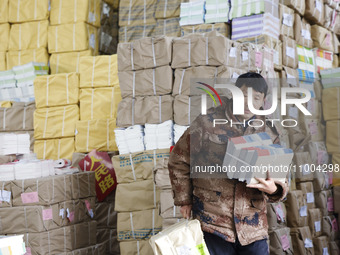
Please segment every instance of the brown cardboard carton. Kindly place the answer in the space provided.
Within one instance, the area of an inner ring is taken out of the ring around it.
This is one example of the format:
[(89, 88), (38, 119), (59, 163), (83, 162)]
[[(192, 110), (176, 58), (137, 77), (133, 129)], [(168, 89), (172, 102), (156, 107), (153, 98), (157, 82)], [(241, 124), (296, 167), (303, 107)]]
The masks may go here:
[(277, 255), (281, 255), (290, 254), (290, 255), (294, 254), (292, 242), (290, 234), (290, 228), (284, 227), (283, 228), (279, 228), (269, 232), (270, 247), (270, 254)]
[(97, 243), (102, 243), (105, 245), (106, 253), (101, 253), (104, 254), (120, 254), (119, 243), (117, 239), (117, 229), (112, 229), (104, 228), (102, 229), (97, 229)]
[(280, 26), (280, 34), (291, 38), (294, 39), (294, 18), (295, 18), (294, 14), (294, 10), (282, 4), (279, 4), (279, 8)]
[(17, 131), (26, 131), (33, 130), (33, 114), (36, 108), (34, 102), (27, 103), (17, 102), (13, 102), (12, 107), (8, 108), (0, 108), (0, 127), (1, 127), (0, 131), (8, 132)]
[(287, 224), (287, 213), (285, 204), (281, 202), (277, 202), (279, 203), (267, 203), (267, 214), (268, 226), (270, 230), (279, 229), (277, 228), (285, 227)]
[(303, 18), (297, 14), (295, 14), (294, 28), (295, 34), (294, 38), (295, 36), (296, 43), (305, 47), (312, 48), (313, 46), (313, 42), (311, 36), (311, 25)]
[(163, 219), (166, 218), (181, 218), (182, 216), (182, 214), (180, 212), (180, 207), (174, 205), (174, 201), (171, 188), (168, 190), (162, 190), (160, 194), (160, 215)]
[(317, 208), (313, 208), (315, 209), (309, 209), (308, 212), (308, 221), (311, 234), (313, 238), (316, 237), (321, 236), (322, 232), (321, 225), (322, 227), (322, 217), (321, 210)]
[(321, 223), (322, 231), (322, 235), (326, 236), (330, 239), (328, 240), (335, 241), (338, 237), (339, 232), (338, 229), (338, 222), (335, 216), (333, 215), (329, 215), (331, 216), (323, 216), (322, 219), (322, 225)]
[(298, 58), (296, 46), (296, 41), (290, 38), (285, 36), (281, 36), (282, 44), (282, 64), (291, 68), (296, 69), (298, 66)]
[(134, 239), (142, 240), (147, 239), (157, 234), (162, 228), (162, 218), (158, 214), (157, 209), (150, 209), (152, 210), (136, 211), (132, 212), (118, 213), (118, 222), (117, 226), (118, 240), (121, 241), (130, 241)]
[(313, 242), (314, 250), (315, 255), (319, 255), (330, 254), (330, 249), (328, 244), (328, 240), (326, 236), (321, 236), (319, 237), (313, 238)]
[(334, 201), (333, 197), (332, 190), (325, 190), (315, 193), (315, 203), (316, 207), (320, 208), (321, 211), (323, 216), (332, 215), (334, 211)]
[(95, 181), (95, 174), (92, 170), (88, 172), (81, 172), (76, 174), (72, 174), (71, 177), (72, 195), (72, 199), (79, 199), (91, 197), (96, 196)]
[(298, 13), (301, 15), (304, 15), (305, 11), (305, 1), (299, 0), (284, 0), (283, 3), (285, 5), (293, 9)]
[(304, 17), (310, 21), (310, 23), (314, 24), (316, 23), (322, 25), (324, 22), (324, 1), (322, 0), (315, 0), (317, 1), (310, 0), (306, 0), (306, 7), (304, 15)]
[(305, 199), (303, 198), (303, 194), (301, 190), (293, 190), (295, 191), (290, 191), (287, 196), (287, 200), (285, 203), (286, 209), (289, 213), (287, 215), (287, 226), (292, 227), (301, 227), (306, 226), (308, 225), (307, 218), (307, 207)]
[(156, 208), (159, 202), (159, 198), (160, 194), (159, 190), (154, 184), (153, 180), (143, 180), (145, 181), (140, 181), (132, 183), (123, 183), (118, 185), (116, 191), (115, 207), (115, 211), (120, 212), (127, 212), (141, 210), (146, 210)]
[(166, 189), (171, 189), (171, 184), (168, 167), (168, 162), (169, 158), (163, 158), (163, 160), (158, 161), (156, 165), (153, 170), (154, 172), (154, 178), (156, 186), (163, 190)]
[(294, 250), (294, 254), (305, 254), (314, 255), (314, 250), (313, 246), (312, 237), (308, 226), (304, 226), (306, 227), (295, 228), (291, 228), (290, 231), (291, 236)]
[(308, 209), (316, 208), (315, 207), (315, 202), (314, 195), (313, 182), (301, 182), (296, 184), (298, 190), (301, 190), (303, 194), (304, 200), (306, 201)]
[(313, 47), (315, 47), (333, 52), (334, 50), (333, 37), (332, 32), (331, 32), (326, 29), (322, 27), (317, 25), (313, 25), (311, 28), (311, 34), (313, 42)]

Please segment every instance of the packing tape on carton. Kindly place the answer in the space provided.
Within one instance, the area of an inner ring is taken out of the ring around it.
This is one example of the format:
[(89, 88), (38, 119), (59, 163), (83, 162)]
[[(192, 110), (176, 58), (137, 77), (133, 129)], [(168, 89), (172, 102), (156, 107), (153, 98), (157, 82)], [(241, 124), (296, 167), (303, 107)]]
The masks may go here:
[(183, 82), (184, 77), (186, 69), (183, 69), (182, 72), (182, 74), (179, 87), (179, 95), (181, 95)]
[(189, 39), (188, 42), (188, 65), (190, 68), (191, 64), (191, 39)]
[(132, 158), (132, 154), (131, 153), (129, 154), (130, 160), (132, 173), (133, 175), (134, 181), (136, 181), (136, 178), (135, 171)]
[(156, 96), (157, 92), (156, 93), (155, 79), (155, 69), (153, 69), (153, 88), (154, 96)]

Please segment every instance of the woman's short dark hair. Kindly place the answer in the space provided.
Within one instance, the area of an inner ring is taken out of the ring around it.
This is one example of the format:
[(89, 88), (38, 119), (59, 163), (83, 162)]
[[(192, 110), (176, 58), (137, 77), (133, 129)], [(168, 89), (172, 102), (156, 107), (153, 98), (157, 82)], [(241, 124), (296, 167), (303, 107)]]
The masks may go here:
[(262, 93), (264, 93), (264, 97), (266, 97), (268, 89), (268, 87), (267, 83), (263, 77), (259, 74), (254, 72), (248, 72), (239, 76), (236, 81), (235, 85), (240, 88), (244, 85), (252, 88), (256, 91)]

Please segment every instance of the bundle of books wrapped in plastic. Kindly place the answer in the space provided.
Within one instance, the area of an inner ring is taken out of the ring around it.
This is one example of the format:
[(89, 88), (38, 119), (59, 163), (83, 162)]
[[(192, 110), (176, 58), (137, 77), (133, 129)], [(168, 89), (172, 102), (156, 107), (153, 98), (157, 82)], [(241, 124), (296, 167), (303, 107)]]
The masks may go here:
[(294, 155), (292, 149), (285, 148), (278, 144), (273, 144), (270, 136), (266, 133), (259, 133), (240, 137), (231, 138), (228, 143), (226, 154), (223, 162), (223, 166), (235, 166), (234, 170), (228, 171), (227, 177), (231, 179), (237, 179), (240, 181), (246, 181), (247, 184), (252, 183), (257, 183), (258, 181), (254, 178), (267, 178), (267, 173), (272, 178), (283, 183), (284, 183), (288, 173), (290, 164)]

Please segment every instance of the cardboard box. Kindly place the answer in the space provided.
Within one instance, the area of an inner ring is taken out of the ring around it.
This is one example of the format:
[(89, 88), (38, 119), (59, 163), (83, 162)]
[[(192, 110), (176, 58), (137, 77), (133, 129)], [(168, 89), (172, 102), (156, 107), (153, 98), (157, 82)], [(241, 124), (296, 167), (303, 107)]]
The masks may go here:
[(284, 227), (287, 225), (287, 213), (286, 208), (284, 203), (280, 202), (276, 203), (267, 203), (267, 214), (268, 226), (270, 230), (274, 230), (279, 228)]
[(315, 1), (311, 0), (307, 0), (306, 3), (306, 7), (304, 15), (304, 17), (310, 21), (310, 23), (314, 24), (316, 23), (320, 25), (323, 25), (324, 21), (324, 1), (317, 0)]
[[(245, 69), (250, 71), (254, 71), (261, 70), (263, 67), (265, 54), (264, 50), (259, 45), (248, 43), (243, 43), (241, 49), (241, 56), (240, 67), (241, 69)], [(259, 59), (258, 55), (264, 56), (262, 58), (262, 59), (263, 60)], [(272, 67), (273, 69), (273, 64)]]
[(322, 223), (322, 217), (321, 210), (317, 208), (313, 208), (315, 209), (309, 209), (308, 212), (308, 222), (311, 233), (311, 234), (313, 238), (318, 237), (322, 235), (322, 227), (321, 229)]
[(326, 236), (330, 239), (328, 240), (334, 241), (338, 238), (339, 232), (338, 226), (338, 222), (335, 216), (333, 215), (329, 215), (331, 216), (323, 216), (322, 219), (321, 227), (322, 229), (322, 235)]
[[(10, 28), (10, 24), (8, 23), (2, 23), (4, 24), (0, 24), (0, 35), (2, 39), (1, 38), (0, 47), (0, 51), (2, 52), (6, 52), (8, 49), (9, 40)], [(1, 5), (3, 4), (2, 2)]]
[(166, 218), (181, 218), (182, 216), (182, 214), (180, 212), (180, 208), (179, 206), (175, 206), (174, 203), (173, 194), (171, 189), (167, 189), (169, 190), (162, 190), (160, 196), (160, 215), (163, 219)]
[(72, 156), (75, 151), (75, 141), (74, 137), (71, 137), (67, 138), (54, 139), (40, 140), (36, 140), (34, 143), (34, 153), (36, 153), (38, 159), (51, 159), (55, 160), (62, 159), (72, 159)]
[(30, 22), (19, 24), (13, 24), (11, 27), (9, 40), (8, 49), (12, 51), (20, 50), (35, 49), (42, 47), (43, 48), (47, 48), (47, 31), (49, 23), (47, 19), (43, 21)]
[(95, 221), (91, 221), (74, 225), (45, 232), (37, 233), (26, 233), (24, 236), (24, 241), (27, 247), (29, 247), (32, 254), (43, 254), (50, 253), (59, 254), (65, 252), (70, 252), (74, 250), (97, 244), (96, 243), (96, 233), (97, 227)]
[(19, 51), (8, 51), (6, 54), (6, 60), (7, 70), (11, 69), (15, 66), (24, 65), (33, 61), (36, 62), (43, 63), (47, 66), (49, 61), (49, 56), (46, 48), (39, 48), (37, 49), (31, 49)]
[[(311, 26), (305, 19), (301, 17), (297, 14), (295, 14), (295, 18), (294, 25), (295, 37), (296, 43), (305, 47), (312, 48), (313, 46), (313, 41), (311, 37)], [(300, 1), (303, 2), (305, 1)]]
[(93, 57), (87, 56), (81, 57), (80, 61), (81, 60), (79, 68), (80, 78), (80, 88), (88, 88), (112, 86), (119, 86), (118, 75), (117, 59), (117, 55), (111, 55), (109, 56), (99, 56)]
[(322, 49), (333, 52), (334, 50), (333, 37), (332, 32), (328, 31), (328, 30), (322, 27), (317, 25), (313, 25), (311, 28), (311, 34), (313, 42), (313, 46)]
[(280, 28), (280, 34), (291, 38), (294, 39), (294, 22), (295, 18), (294, 14), (294, 10), (282, 4), (279, 4), (279, 8)]
[(31, 21), (44, 20), (48, 19), (49, 15), (49, 4), (47, 0), (44, 0), (36, 2), (33, 0), (23, 1), (9, 0), (8, 3), (9, 8), (8, 11), (8, 21), (11, 23), (20, 23), (27, 22)]
[(185, 36), (189, 34), (201, 33), (205, 33), (213, 31), (216, 31), (221, 34), (229, 38), (230, 34), (230, 25), (226, 23), (218, 23), (214, 24), (201, 24), (195, 25), (181, 26), (181, 36)]
[(324, 142), (314, 142), (310, 141), (308, 145), (309, 146), (308, 149), (310, 153), (314, 164), (328, 164), (329, 160), (328, 154), (326, 148), (326, 146)]
[(37, 109), (34, 113), (34, 135), (35, 139), (61, 138), (66, 137), (73, 137), (75, 133), (75, 129), (76, 123), (79, 119), (79, 105), (69, 105), (67, 106), (61, 106), (49, 108), (41, 108)]
[(106, 243), (97, 243), (96, 245), (90, 246), (83, 248), (74, 250), (69, 252), (60, 253), (58, 254), (67, 255), (82, 255), (95, 254), (99, 255), (100, 254), (105, 254), (106, 250)]
[(13, 102), (12, 107), (8, 108), (0, 108), (0, 127), (2, 127), (0, 131), (4, 132), (19, 131), (26, 131), (33, 130), (33, 114), (35, 110), (35, 106), (34, 102), (27, 103), (17, 102)]
[(323, 190), (329, 189), (332, 182), (332, 173), (328, 172), (324, 173), (325, 172), (316, 171), (314, 172), (313, 173), (313, 184), (314, 192), (319, 192)]
[(115, 171), (118, 183), (129, 183), (136, 182), (153, 179), (153, 172), (154, 168), (167, 161), (170, 155), (169, 149), (164, 149), (160, 150), (152, 150), (129, 154), (122, 154), (112, 157), (112, 161)]
[(134, 1), (126, 2), (120, 2), (119, 9), (119, 25), (120, 27), (125, 26), (129, 26), (144, 25), (157, 23), (156, 22), (154, 15), (156, 8), (156, 0), (149, 0), (145, 1), (139, 0), (132, 0)]
[(91, 171), (87, 171), (89, 172), (81, 172), (77, 174), (72, 174), (71, 177), (72, 195), (72, 199), (83, 199), (96, 196), (95, 181), (95, 172)]
[(162, 158), (164, 159), (157, 162), (155, 167), (154, 168), (154, 179), (155, 183), (159, 188), (163, 190), (172, 188), (169, 174), (168, 163), (169, 158)]
[(95, 208), (95, 219), (97, 223), (98, 228), (117, 228), (117, 213), (114, 209), (114, 203), (106, 202), (102, 202), (100, 203), (96, 203)]
[(117, 127), (126, 127), (134, 125), (144, 125), (145, 123), (154, 124), (159, 124), (169, 120), (173, 120), (173, 97), (170, 95), (166, 95), (162, 96), (150, 96), (131, 98), (125, 98), (119, 103), (117, 113)]
[(36, 100), (35, 100), (37, 108), (41, 108), (55, 106), (59, 106), (73, 104), (77, 104), (79, 97), (79, 74), (75, 73), (70, 73), (66, 74), (58, 74), (54, 75), (42, 76), (37, 77), (34, 81), (35, 96)]
[(51, 54), (50, 61), (51, 74), (65, 73), (69, 73), (74, 72), (79, 73), (79, 69), (80, 57), (85, 56), (91, 56), (93, 55), (93, 51), (89, 50), (84, 50), (86, 51), (75, 52), (59, 53)]
[(169, 65), (171, 63), (172, 55), (172, 39), (167, 37), (161, 36), (163, 37), (149, 38), (144, 38), (139, 40), (132, 43), (123, 43), (118, 45), (117, 56), (118, 54), (118, 71), (137, 70), (152, 68), (165, 65)]
[(119, 243), (120, 249), (121, 254), (138, 254), (138, 253), (142, 255), (143, 254), (152, 254), (153, 252), (148, 240), (141, 240), (139, 241), (135, 241), (121, 242)]
[(85, 121), (83, 120), (114, 119), (117, 117), (117, 110), (119, 103), (121, 100), (121, 94), (120, 87), (102, 87), (104, 88), (85, 89), (81, 89), (79, 97), (80, 105), (80, 120)]
[(164, 66), (151, 69), (147, 69), (135, 71), (123, 71), (118, 73), (120, 84), (121, 93), (123, 98), (127, 97), (144, 96), (152, 96), (169, 94), (172, 92), (173, 82), (173, 71), (170, 66)]
[(74, 2), (72, 1), (66, 1), (59, 0), (51, 2), (50, 11), (50, 21), (51, 25), (56, 25), (72, 23), (77, 22), (85, 22), (94, 26), (100, 27), (101, 4), (101, 0), (90, 0), (92, 1), (83, 0)]
[(269, 248), (270, 250), (270, 254), (277, 255), (286, 254), (290, 254), (290, 255), (294, 254), (294, 252), (291, 238), (290, 233), (290, 228), (284, 227), (283, 228), (279, 228), (269, 232), (269, 238), (270, 244)]
[(323, 216), (332, 215), (334, 212), (334, 199), (333, 197), (332, 190), (325, 190), (315, 193), (315, 204), (321, 211)]
[(287, 200), (285, 203), (286, 209), (289, 213), (290, 212), (287, 216), (287, 226), (292, 227), (301, 227), (306, 226), (308, 225), (307, 218), (307, 205), (305, 199), (303, 198), (303, 194), (301, 190), (292, 190), (294, 191), (290, 191), (287, 195)]
[(313, 182), (301, 182), (296, 184), (297, 189), (302, 191), (305, 202), (306, 200), (307, 208), (310, 209), (315, 208), (315, 202), (314, 195)]
[(297, 254), (309, 254), (314, 255), (314, 249), (312, 240), (312, 236), (311, 234), (308, 226), (304, 226), (306, 227), (295, 228), (291, 228), (290, 231), (291, 236), (293, 245), (294, 253)]
[(146, 180), (132, 183), (123, 183), (118, 185), (116, 190), (115, 207), (115, 211), (120, 212), (128, 212), (142, 210), (146, 210), (156, 208), (159, 202), (160, 197), (160, 193), (158, 188), (154, 184), (153, 180)]
[(118, 237), (118, 241), (130, 241), (134, 239), (141, 240), (148, 239), (152, 236), (156, 235), (162, 228), (162, 218), (158, 214), (157, 208), (151, 210), (137, 211), (121, 213), (118, 213), (117, 233)]
[(11, 186), (11, 182), (7, 181), (0, 181), (0, 189), (1, 193), (0, 198), (1, 203), (0, 204), (0, 209), (3, 208), (8, 207), (12, 207), (12, 197)]
[(330, 248), (328, 244), (328, 240), (327, 237), (323, 236), (318, 237), (314, 238), (313, 237), (314, 254), (317, 255), (330, 254)]
[(326, 124), (326, 144), (328, 153), (333, 154), (333, 153), (337, 153), (339, 152), (340, 144), (340, 134), (338, 134), (338, 131), (340, 127), (340, 121), (338, 120), (334, 120), (330, 121), (327, 121)]
[(114, 151), (118, 150), (115, 140), (115, 136), (113, 131), (116, 127), (115, 123), (115, 119), (99, 119), (97, 120), (77, 121), (76, 125), (75, 148), (75, 152), (89, 152), (96, 148), (99, 151)]
[(49, 26), (48, 31), (48, 47), (49, 53), (57, 53), (77, 51), (93, 50), (96, 55), (98, 52), (98, 29), (91, 25), (87, 24), (83, 22), (79, 22), (71, 24), (65, 24), (54, 26)]
[(298, 57), (297, 53), (296, 44), (295, 40), (285, 36), (281, 36), (281, 40), (283, 41), (282, 46), (282, 64), (285, 66), (295, 69), (298, 67)]

